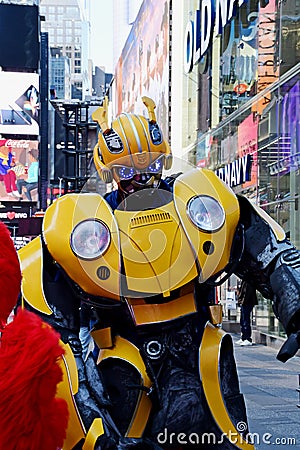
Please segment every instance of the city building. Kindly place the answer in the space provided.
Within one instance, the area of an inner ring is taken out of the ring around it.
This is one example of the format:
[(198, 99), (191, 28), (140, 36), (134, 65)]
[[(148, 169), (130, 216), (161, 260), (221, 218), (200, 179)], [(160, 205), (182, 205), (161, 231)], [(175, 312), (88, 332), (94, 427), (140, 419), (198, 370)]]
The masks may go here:
[[(197, 12), (196, 2), (190, 2), (191, 17), (185, 16), (184, 53), (184, 70), (187, 78), (197, 80), (193, 95), (198, 97), (197, 122), (194, 132), (195, 137), (192, 147), (187, 150), (188, 158), (198, 166), (211, 168), (236, 192), (247, 196), (254, 203), (260, 206), (283, 227), (288, 238), (299, 248), (300, 244), (300, 214), (299, 209), (300, 165), (300, 112), (299, 108), (300, 92), (300, 1), (278, 2), (271, 0), (256, 2), (241, 2), (235, 12), (230, 10), (230, 2), (223, 2), (216, 12), (214, 22), (209, 22), (213, 15), (207, 15), (210, 19), (206, 22), (202, 40), (191, 43), (200, 25), (203, 11)], [(281, 334), (282, 330), (274, 315), (269, 301), (261, 297), (256, 313), (256, 326), (268, 333)], [(238, 281), (233, 276), (219, 295), (226, 305), (226, 292), (236, 287)]]
[(51, 47), (50, 50), (49, 68), (50, 92), (50, 99), (71, 99), (70, 59), (68, 57), (62, 56), (62, 49), (59, 47)]
[[(90, 35), (89, 12), (89, 2), (77, 0), (40, 0), (40, 14), (46, 19), (41, 22), (41, 30), (48, 33), (49, 47), (59, 49), (61, 52), (60, 56), (69, 59), (70, 69), (71, 97), (84, 101), (85, 95), (90, 95), (91, 91), (89, 68), (89, 43)], [(55, 87), (56, 91), (60, 90), (55, 85), (55, 81), (50, 79), (50, 85)], [(62, 60), (61, 64), (65, 64)]]

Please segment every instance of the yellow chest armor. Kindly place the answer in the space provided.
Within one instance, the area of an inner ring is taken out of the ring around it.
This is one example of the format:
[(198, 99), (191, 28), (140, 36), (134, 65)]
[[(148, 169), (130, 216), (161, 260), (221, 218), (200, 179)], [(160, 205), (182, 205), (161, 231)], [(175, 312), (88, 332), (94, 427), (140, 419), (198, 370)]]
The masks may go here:
[[(233, 237), (239, 218), (239, 208), (237, 199), (231, 190), (211, 171), (195, 169), (176, 178), (172, 199), (158, 208), (139, 211), (112, 210), (106, 201), (97, 194), (68, 194), (55, 201), (46, 211), (43, 226), (43, 238), (51, 256), (64, 270), (68, 276), (88, 294), (113, 299), (118, 301), (122, 298), (138, 299), (162, 293), (167, 302), (171, 293), (185, 286), (197, 277), (203, 282), (223, 269), (229, 261)], [(96, 258), (89, 260), (79, 258), (72, 249), (71, 236), (75, 227), (82, 222), (96, 219), (105, 224), (110, 234), (110, 244), (103, 254)], [(215, 232), (203, 232), (191, 220), (187, 211), (189, 200), (200, 195), (208, 196), (218, 201), (226, 215), (223, 225)], [(40, 238), (37, 238), (19, 252), (23, 273), (23, 295), (32, 304), (32, 296), (43, 296), (41, 281), (41, 292), (29, 286), (35, 271), (37, 276), (41, 280), (42, 262), (42, 247)], [(47, 305), (43, 311), (47, 313)]]

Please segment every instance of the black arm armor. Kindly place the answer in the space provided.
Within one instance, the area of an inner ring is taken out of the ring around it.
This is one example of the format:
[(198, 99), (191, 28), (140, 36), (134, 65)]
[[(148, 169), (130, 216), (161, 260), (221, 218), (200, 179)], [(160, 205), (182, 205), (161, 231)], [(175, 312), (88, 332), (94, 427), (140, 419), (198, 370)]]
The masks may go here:
[(300, 330), (300, 299), (300, 252), (294, 248), (293, 249), (283, 252), (277, 260), (274, 271), (270, 277), (271, 285), (274, 293), (273, 300), (273, 308), (276, 315), (282, 323), (288, 334), (295, 332)]
[(266, 298), (270, 298), (272, 301), (274, 312), (277, 317), (283, 325), (288, 335), (300, 329), (300, 323), (298, 317), (300, 313), (300, 252), (286, 239), (278, 240), (270, 223), (261, 216), (247, 199), (239, 196), (238, 198), (241, 212), (240, 221), (244, 228), (244, 233), (245, 243), (243, 255), (236, 271), (235, 272), (240, 278), (245, 279), (254, 285)]
[(51, 256), (44, 247), (43, 284), (43, 289), (48, 304), (53, 312), (50, 316), (40, 313), (43, 320), (51, 325), (60, 335), (61, 339), (64, 343), (69, 345), (75, 358), (78, 372), (78, 391), (75, 396), (75, 400), (82, 420), (87, 431), (96, 418), (102, 418), (105, 434), (100, 437), (101, 444), (100, 449), (116, 449), (120, 434), (116, 428), (106, 409), (110, 403), (104, 391), (104, 387), (94, 360), (90, 355), (84, 363), (82, 356), (82, 346), (79, 338), (80, 322), (80, 297), (75, 287), (64, 272), (52, 259)]
[[(79, 338), (80, 320), (79, 308), (81, 303), (80, 292), (73, 286), (71, 281), (60, 267), (55, 264), (45, 248), (44, 250), (43, 283), (44, 292), (48, 303), (53, 312), (49, 317), (41, 313), (42, 318), (60, 333), (61, 339), (64, 343), (69, 344), (75, 357), (78, 373), (78, 391), (75, 396), (76, 405), (86, 429), (88, 430), (96, 418), (101, 418), (105, 433), (98, 438), (96, 443), (95, 450), (114, 450), (145, 449), (158, 450), (161, 448), (146, 439), (125, 438), (121, 436), (109, 413), (110, 402), (106, 394), (102, 380), (94, 359), (90, 354), (85, 362), (83, 361), (82, 354), (82, 346)], [(81, 449), (81, 442), (74, 449)]]

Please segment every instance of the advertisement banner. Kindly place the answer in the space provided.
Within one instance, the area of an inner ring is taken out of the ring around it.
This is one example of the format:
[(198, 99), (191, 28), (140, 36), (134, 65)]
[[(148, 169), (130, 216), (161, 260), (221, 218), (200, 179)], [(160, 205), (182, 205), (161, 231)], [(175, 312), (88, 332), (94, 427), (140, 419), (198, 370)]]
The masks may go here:
[(0, 139), (0, 202), (11, 201), (37, 201), (38, 199), (38, 152), (38, 141), (29, 140), (7, 139)]
[(166, 139), (168, 138), (168, 123), (169, 77), (169, 1), (159, 2), (152, 0), (145, 0), (142, 5), (136, 20), (134, 24), (124, 47), (116, 68), (116, 79), (117, 102), (116, 115), (120, 114), (122, 111), (133, 112), (146, 115), (146, 110), (141, 101), (141, 96), (147, 96), (153, 99), (157, 105), (156, 110), (156, 114), (158, 122)]
[(277, 106), (280, 117), (280, 137), (277, 146), (277, 151), (278, 153), (277, 160), (268, 165), (270, 175), (273, 176), (280, 173), (282, 175), (299, 169), (300, 165), (300, 83), (298, 80), (288, 91), (283, 97), (282, 100), (281, 105)]
[(39, 9), (38, 5), (29, 4), (25, 5), (26, 1), (10, 2), (5, 1), (0, 3), (0, 20), (1, 40), (0, 65), (4, 71), (9, 70), (30, 71), (32, 72), (38, 70), (39, 66)]
[[(258, 23), (258, 59), (257, 68), (258, 72), (257, 93), (259, 93), (270, 86), (279, 79), (279, 66), (278, 62), (279, 58), (279, 41), (277, 33), (278, 19), (276, 8), (276, 0), (269, 0), (265, 7), (259, 10)], [(271, 93), (267, 92), (256, 102), (252, 105), (252, 111), (260, 115), (261, 115), (271, 100)]]
[(29, 136), (27, 135), (39, 136), (39, 125), (38, 121), (39, 109), (39, 75), (35, 73), (5, 72), (0, 72), (0, 134), (5, 136), (10, 135)]
[(252, 163), (251, 170), (251, 176), (249, 181), (242, 184), (243, 188), (255, 187), (257, 185), (258, 177), (258, 157), (257, 148), (258, 126), (258, 119), (254, 118), (251, 113), (238, 127), (238, 153), (240, 158), (250, 154)]

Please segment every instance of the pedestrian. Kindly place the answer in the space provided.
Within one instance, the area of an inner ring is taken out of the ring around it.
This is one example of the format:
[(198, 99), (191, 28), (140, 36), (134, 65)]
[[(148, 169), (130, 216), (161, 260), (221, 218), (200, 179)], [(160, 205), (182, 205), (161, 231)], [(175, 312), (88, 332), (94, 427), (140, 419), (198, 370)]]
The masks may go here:
[(240, 307), (240, 316), (241, 338), (237, 342), (238, 345), (243, 346), (252, 346), (252, 334), (251, 317), (254, 306), (258, 304), (255, 286), (243, 280), (238, 293), (238, 304)]

